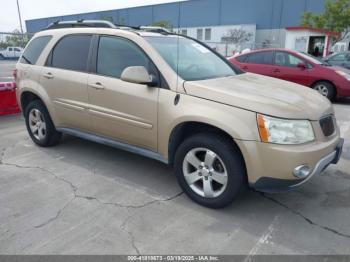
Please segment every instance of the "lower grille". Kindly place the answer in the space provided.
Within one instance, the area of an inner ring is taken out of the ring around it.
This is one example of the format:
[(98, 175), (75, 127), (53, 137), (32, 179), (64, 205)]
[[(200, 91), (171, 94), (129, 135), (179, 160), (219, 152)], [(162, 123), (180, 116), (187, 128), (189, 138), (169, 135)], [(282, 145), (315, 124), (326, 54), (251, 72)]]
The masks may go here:
[(333, 116), (330, 115), (330, 116), (325, 117), (320, 120), (319, 122), (324, 135), (327, 137), (331, 135), (335, 132), (335, 128)]

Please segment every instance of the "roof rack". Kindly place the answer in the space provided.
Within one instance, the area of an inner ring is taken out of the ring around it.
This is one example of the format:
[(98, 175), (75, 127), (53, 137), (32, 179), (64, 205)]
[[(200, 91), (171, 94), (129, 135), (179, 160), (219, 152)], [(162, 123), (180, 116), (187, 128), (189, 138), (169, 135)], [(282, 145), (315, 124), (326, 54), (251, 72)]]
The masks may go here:
[(46, 29), (46, 30), (53, 29), (67, 28), (82, 27), (89, 27), (108, 28), (117, 28), (117, 26), (112, 23), (108, 21), (100, 20), (86, 20), (80, 19), (82, 20), (72, 21), (57, 21), (50, 24)]
[(106, 28), (110, 28), (126, 30), (136, 30), (166, 34), (170, 34), (171, 32), (166, 29), (162, 27), (150, 26), (131, 26), (116, 24), (114, 24), (111, 22), (103, 20), (88, 20), (80, 19), (82, 20), (72, 21), (57, 21), (52, 23), (46, 28), (44, 30), (54, 29), (67, 28), (85, 27)]

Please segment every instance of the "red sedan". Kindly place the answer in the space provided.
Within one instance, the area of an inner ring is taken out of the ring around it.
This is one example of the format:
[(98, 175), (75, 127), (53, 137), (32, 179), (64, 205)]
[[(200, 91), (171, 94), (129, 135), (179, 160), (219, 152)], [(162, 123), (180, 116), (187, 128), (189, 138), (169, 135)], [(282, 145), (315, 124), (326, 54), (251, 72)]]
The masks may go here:
[(236, 57), (229, 58), (230, 62), (247, 72), (255, 73), (277, 78), (293, 82), (310, 87), (318, 91), (332, 101), (338, 97), (345, 97), (350, 96), (350, 70), (340, 67), (332, 66), (313, 57), (303, 53), (284, 49), (266, 49), (243, 54)]

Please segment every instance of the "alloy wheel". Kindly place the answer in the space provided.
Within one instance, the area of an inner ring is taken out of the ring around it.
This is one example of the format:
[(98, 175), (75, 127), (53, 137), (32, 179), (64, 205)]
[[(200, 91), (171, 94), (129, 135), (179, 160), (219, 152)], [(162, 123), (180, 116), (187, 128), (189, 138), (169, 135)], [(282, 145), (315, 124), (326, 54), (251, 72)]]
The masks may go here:
[(228, 178), (227, 170), (224, 163), (220, 157), (214, 152), (206, 148), (194, 148), (187, 153), (184, 159), (183, 164), (183, 173), (186, 181), (190, 188), (197, 194), (203, 197), (208, 198), (215, 198), (221, 195), (225, 190), (227, 186)]
[(318, 84), (320, 85), (316, 85), (314, 89), (320, 93), (322, 95), (326, 97), (328, 97), (329, 93), (329, 91), (327, 87), (328, 86), (326, 86), (322, 84)]
[(39, 110), (34, 108), (34, 109), (31, 110), (29, 114), (29, 126), (31, 131), (33, 135), (36, 139), (41, 141), (45, 139), (47, 132), (46, 128), (46, 124), (44, 118), (42, 114)]

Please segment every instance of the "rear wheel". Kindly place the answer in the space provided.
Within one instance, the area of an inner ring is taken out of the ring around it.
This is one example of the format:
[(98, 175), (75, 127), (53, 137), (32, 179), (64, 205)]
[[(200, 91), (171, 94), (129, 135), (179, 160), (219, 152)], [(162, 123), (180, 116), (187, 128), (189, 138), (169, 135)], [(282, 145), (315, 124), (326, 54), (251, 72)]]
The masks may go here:
[(317, 91), (322, 95), (326, 97), (330, 100), (333, 101), (335, 98), (336, 92), (334, 87), (331, 83), (322, 81), (317, 83), (313, 86), (313, 89)]
[(1, 53), (0, 55), (0, 60), (4, 60), (5, 59), (3, 55)]
[(56, 130), (49, 114), (44, 104), (39, 100), (34, 100), (29, 103), (26, 107), (24, 111), (26, 126), (29, 134), (32, 140), (38, 145), (43, 147), (47, 147), (56, 145), (60, 140), (62, 134)]
[(199, 134), (185, 140), (179, 147), (175, 156), (175, 174), (180, 185), (186, 194), (194, 201), (204, 206), (211, 208), (222, 208), (230, 204), (239, 194), (245, 187), (245, 183), (246, 175), (244, 162), (238, 149), (233, 146), (233, 141), (214, 134)]

